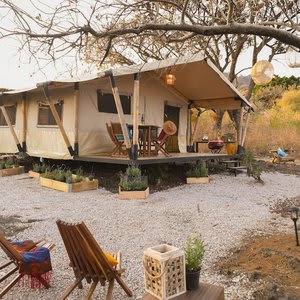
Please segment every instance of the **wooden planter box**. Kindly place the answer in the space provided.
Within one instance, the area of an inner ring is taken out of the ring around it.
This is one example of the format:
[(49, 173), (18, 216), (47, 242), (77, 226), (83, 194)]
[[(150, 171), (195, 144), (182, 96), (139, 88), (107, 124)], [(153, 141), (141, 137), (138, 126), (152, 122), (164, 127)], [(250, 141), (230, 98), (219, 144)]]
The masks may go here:
[(28, 173), (29, 177), (30, 177), (34, 178), (39, 179), (41, 175), (41, 173), (35, 172), (30, 170)]
[(149, 187), (147, 187), (147, 189), (143, 191), (122, 191), (119, 185), (119, 199), (146, 199), (149, 195)]
[(210, 182), (210, 178), (208, 177), (187, 177), (186, 180), (187, 184), (191, 184), (204, 183), (208, 183)]
[(91, 182), (86, 176), (82, 182), (69, 184), (64, 182), (61, 182), (46, 178), (42, 177), (40, 177), (40, 185), (46, 187), (65, 192), (77, 192), (89, 190), (94, 190), (98, 188), (98, 180), (95, 179)]
[(0, 177), (10, 176), (14, 175), (23, 174), (24, 172), (24, 168), (25, 167), (21, 166), (20, 167), (4, 169), (0, 170)]

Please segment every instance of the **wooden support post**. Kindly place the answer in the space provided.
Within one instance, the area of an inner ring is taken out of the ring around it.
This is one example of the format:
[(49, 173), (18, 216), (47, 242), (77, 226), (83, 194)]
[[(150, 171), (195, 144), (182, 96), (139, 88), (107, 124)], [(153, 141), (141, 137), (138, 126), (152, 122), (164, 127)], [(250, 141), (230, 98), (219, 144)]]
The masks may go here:
[(191, 108), (192, 106), (191, 101), (188, 105), (188, 109), (187, 124), (187, 152), (193, 152), (192, 139), (192, 113)]
[(192, 145), (195, 141), (195, 138), (198, 125), (200, 117), (202, 112), (199, 110), (197, 116), (194, 126), (194, 127), (192, 135)]
[(74, 85), (74, 149), (75, 155), (77, 155), (79, 154), (78, 137), (78, 114), (79, 96), (79, 82), (76, 82)]
[(27, 95), (28, 94), (24, 93), (22, 95), (22, 150), (25, 154), (27, 150), (26, 140), (27, 130)]
[(109, 77), (112, 90), (117, 110), (120, 123), (121, 126), (125, 144), (130, 159), (133, 159), (133, 153), (127, 127), (126, 124), (122, 107), (119, 93), (116, 81), (111, 70), (105, 72), (105, 76)]
[(48, 83), (44, 83), (43, 85), (43, 89), (45, 97), (49, 103), (50, 109), (57, 124), (59, 128), (66, 145), (71, 156), (74, 156), (75, 154), (75, 153), (71, 145), (67, 135), (65, 131), (62, 123), (55, 107), (55, 106), (52, 101), (50, 96), (48, 87)]
[(3, 103), (2, 102), (0, 107), (2, 111), (4, 118), (9, 128), (15, 142), (19, 152), (22, 152), (22, 148), (20, 144), (19, 140), (16, 134), (10, 119), (6, 109)]
[(140, 73), (136, 73), (135, 75), (134, 73), (134, 85), (133, 104), (133, 154), (134, 160), (137, 160), (138, 154), (138, 122), (139, 102), (139, 89), (140, 77)]

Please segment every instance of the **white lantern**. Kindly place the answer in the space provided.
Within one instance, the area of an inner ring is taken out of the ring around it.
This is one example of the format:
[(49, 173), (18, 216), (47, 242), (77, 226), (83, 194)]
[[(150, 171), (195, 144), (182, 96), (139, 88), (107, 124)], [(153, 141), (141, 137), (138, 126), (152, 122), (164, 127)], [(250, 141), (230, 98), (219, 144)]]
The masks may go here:
[(253, 81), (258, 85), (265, 85), (269, 83), (272, 79), (274, 75), (274, 69), (272, 64), (268, 61), (262, 60), (264, 61), (259, 61), (252, 67), (252, 71), (251, 73)]
[(296, 50), (295, 48), (291, 47), (289, 47), (286, 53), (286, 57), (287, 65), (291, 68), (299, 68), (300, 66), (300, 50)]

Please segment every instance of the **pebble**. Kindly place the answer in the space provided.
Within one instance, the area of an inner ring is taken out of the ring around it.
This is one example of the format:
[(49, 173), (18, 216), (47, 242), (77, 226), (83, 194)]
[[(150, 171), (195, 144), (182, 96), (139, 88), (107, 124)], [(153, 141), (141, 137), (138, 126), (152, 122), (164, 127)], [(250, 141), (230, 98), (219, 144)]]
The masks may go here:
[[(57, 247), (50, 253), (54, 271), (50, 290), (33, 290), (17, 285), (3, 298), (16, 300), (21, 299), (58, 299), (73, 281), (74, 277), (67, 254), (55, 223), (58, 218), (70, 222), (84, 221), (102, 248), (108, 252), (123, 251), (123, 266), (126, 270), (122, 277), (134, 294), (133, 299), (140, 299), (145, 292), (144, 287), (142, 260), (144, 250), (163, 241), (183, 249), (189, 235), (196, 233), (202, 236), (206, 250), (201, 273), (201, 281), (223, 286), (225, 290), (225, 299), (251, 299), (256, 282), (251, 282), (243, 276), (238, 276), (231, 280), (220, 274), (214, 266), (219, 261), (230, 254), (233, 248), (239, 246), (245, 235), (258, 232), (264, 233), (271, 229), (270, 221), (279, 223), (275, 230), (281, 230), (285, 223), (280, 221), (281, 217), (274, 218), (268, 207), (277, 200), (300, 196), (300, 177), (275, 173), (263, 173), (264, 186), (243, 174), (236, 177), (227, 175), (213, 175), (211, 184), (186, 185), (151, 194), (147, 200), (119, 200), (117, 195), (100, 188), (96, 190), (77, 193), (65, 193), (41, 187), (37, 180), (15, 180), (25, 178), (27, 174), (0, 178), (0, 204), (2, 216), (19, 215), (29, 228), (15, 234), (16, 240), (27, 239), (38, 240), (44, 238), (55, 243)], [(116, 282), (112, 299), (117, 300), (129, 299)], [(87, 292), (89, 286), (85, 283), (83, 290), (76, 289), (68, 299), (82, 299)], [(105, 299), (105, 289), (98, 287), (92, 299)], [(5, 256), (1, 250), (0, 254), (1, 262)]]

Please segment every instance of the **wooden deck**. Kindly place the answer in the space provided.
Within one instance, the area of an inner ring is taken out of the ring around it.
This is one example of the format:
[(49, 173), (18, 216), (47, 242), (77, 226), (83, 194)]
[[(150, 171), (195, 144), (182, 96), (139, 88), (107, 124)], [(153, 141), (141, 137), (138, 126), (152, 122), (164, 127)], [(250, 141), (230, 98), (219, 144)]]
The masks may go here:
[[(157, 156), (149, 157), (139, 157), (138, 160), (140, 165), (158, 164), (169, 163), (179, 163), (199, 161), (205, 161), (215, 159), (230, 159), (237, 158), (239, 155), (230, 155), (219, 153), (220, 154), (206, 153), (172, 153), (170, 157), (167, 157), (161, 154)], [(86, 156), (78, 156), (73, 159), (80, 161), (93, 162), (115, 164), (127, 165), (130, 163), (130, 159), (127, 157), (112, 157), (109, 155), (102, 154), (104, 155)]]

